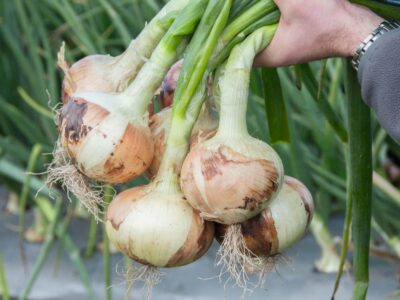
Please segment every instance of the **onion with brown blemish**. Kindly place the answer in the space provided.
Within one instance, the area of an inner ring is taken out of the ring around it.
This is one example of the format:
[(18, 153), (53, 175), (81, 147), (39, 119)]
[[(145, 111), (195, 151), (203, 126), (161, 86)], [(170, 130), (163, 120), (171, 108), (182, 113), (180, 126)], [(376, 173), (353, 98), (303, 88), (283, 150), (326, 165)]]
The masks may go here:
[[(270, 256), (284, 252), (304, 236), (311, 222), (314, 211), (313, 199), (308, 189), (299, 180), (285, 175), (284, 184), (278, 196), (270, 202), (264, 210), (258, 215), (240, 224), (241, 229), (246, 246), (254, 256)], [(222, 241), (225, 234), (230, 227), (223, 224), (216, 224), (216, 236), (217, 240)]]
[(282, 161), (276, 152), (267, 144), (250, 136), (247, 129), (246, 118), (250, 73), (254, 56), (267, 45), (272, 36), (275, 27), (264, 27), (264, 31), (256, 32), (233, 50), (220, 80), (221, 100), (221, 106), (219, 126), (216, 135), (210, 139), (192, 148), (185, 160), (181, 172), (181, 187), (190, 204), (201, 213), (202, 218), (229, 225), (243, 222), (260, 213), (266, 203), (272, 200), (278, 193), (282, 183), (284, 171)]
[(81, 59), (69, 66), (65, 59), (65, 45), (63, 44), (58, 54), (58, 65), (63, 71), (65, 75), (62, 85), (62, 99), (64, 103), (68, 101), (74, 93), (95, 91), (100, 92), (122, 92), (136, 76), (144, 64), (150, 57), (153, 51), (164, 35), (173, 21), (175, 11), (180, 10), (188, 3), (188, 0), (170, 0), (164, 7), (150, 22), (135, 39), (131, 42), (126, 50), (121, 55), (115, 56), (97, 54), (88, 56)]
[(123, 183), (142, 174), (148, 167), (153, 158), (153, 142), (149, 128), (144, 124), (138, 121), (131, 120), (126, 116), (117, 112), (112, 109), (93, 103), (81, 98), (73, 98), (67, 103), (66, 103), (61, 111), (59, 121), (59, 129), (60, 139), (63, 147), (68, 154), (75, 162), (78, 169), (88, 177), (102, 182), (117, 183)]
[(209, 248), (213, 239), (214, 231), (214, 225), (210, 222), (203, 221), (200, 217), (187, 202), (180, 190), (178, 182), (173, 183), (163, 180), (163, 182), (155, 182), (147, 186), (130, 189), (123, 192), (114, 199), (107, 210), (106, 223), (107, 233), (114, 245), (121, 251), (131, 258), (143, 264), (158, 267), (172, 267), (181, 266), (193, 262), (202, 256)]
[(278, 257), (276, 255), (281, 254), (292, 246), (304, 236), (311, 222), (314, 211), (313, 199), (308, 189), (299, 180), (285, 175), (283, 187), (277, 197), (267, 204), (262, 213), (240, 224), (230, 225), (216, 224), (216, 239), (222, 244), (217, 254), (220, 258), (219, 263), (222, 267), (222, 272), (228, 271), (238, 285), (246, 286), (242, 279), (244, 274), (247, 270), (260, 272), (262, 276), (269, 271)]
[[(121, 93), (108, 93), (95, 91), (75, 92), (60, 110), (58, 124), (59, 139), (57, 143), (52, 164), (48, 168), (48, 183), (61, 182), (64, 188), (76, 195), (81, 202), (92, 212), (97, 216), (99, 207), (102, 203), (100, 192), (91, 194), (92, 181), (114, 183), (124, 183), (142, 174), (149, 166), (153, 158), (154, 147), (148, 123), (148, 106), (168, 70), (178, 59), (184, 50), (188, 42), (187, 38), (196, 27), (190, 25), (184, 35), (175, 33), (180, 32), (182, 24), (187, 24), (187, 14), (204, 4), (195, 2), (188, 5), (179, 13), (174, 22), (152, 53), (150, 59), (142, 66), (134, 81)], [(195, 25), (200, 19), (200, 13), (190, 23)], [(88, 198), (86, 194), (94, 196)]]

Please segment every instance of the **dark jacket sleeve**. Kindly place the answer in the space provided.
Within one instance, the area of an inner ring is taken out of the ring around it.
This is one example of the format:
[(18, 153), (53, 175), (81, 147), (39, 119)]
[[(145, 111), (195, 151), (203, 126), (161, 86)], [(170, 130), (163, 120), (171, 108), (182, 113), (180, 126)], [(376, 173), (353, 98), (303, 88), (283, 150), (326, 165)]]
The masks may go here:
[(362, 58), (359, 67), (358, 76), (361, 86), (363, 99), (375, 112), (381, 125), (393, 139), (400, 143), (400, 29), (396, 29), (383, 35), (370, 47)]

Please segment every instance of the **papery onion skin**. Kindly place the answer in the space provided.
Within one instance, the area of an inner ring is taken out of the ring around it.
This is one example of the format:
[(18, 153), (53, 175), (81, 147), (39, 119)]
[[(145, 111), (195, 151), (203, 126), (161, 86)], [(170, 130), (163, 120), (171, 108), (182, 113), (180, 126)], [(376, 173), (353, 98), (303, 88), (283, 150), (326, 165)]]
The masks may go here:
[[(111, 70), (116, 64), (116, 58), (108, 55), (97, 55), (90, 55), (79, 60), (73, 64), (67, 69), (63, 69), (66, 74), (62, 83), (62, 92), (61, 90), (62, 99), (64, 103), (68, 102), (72, 95), (79, 92), (86, 91), (112, 92), (116, 92), (119, 90), (118, 85), (114, 82), (111, 72), (106, 72), (103, 70)], [(98, 75), (102, 73), (102, 77)], [(126, 86), (126, 85), (122, 83), (120, 84)]]
[(138, 123), (130, 121), (122, 115), (110, 111), (106, 108), (78, 97), (73, 97), (69, 102), (64, 105), (60, 113), (58, 127), (59, 135), (62, 145), (77, 168), (84, 174), (90, 178), (103, 182), (116, 183), (123, 183), (142, 174), (149, 166), (153, 157), (154, 146), (149, 128)]
[[(279, 195), (267, 205), (267, 208), (262, 211), (262, 213), (240, 224), (242, 233), (247, 247), (253, 254), (259, 257), (266, 257), (284, 252), (304, 236), (312, 220), (314, 209), (313, 199), (307, 188), (299, 180), (285, 175), (284, 184)], [(225, 233), (229, 226), (221, 224), (216, 224), (216, 239), (221, 242)]]
[(201, 216), (205, 219), (225, 224), (241, 223), (261, 212), (264, 204), (274, 198), (279, 191), (283, 177), (283, 166), (279, 157), (273, 149), (266, 144), (249, 136), (238, 139), (221, 139), (217, 136), (192, 148), (185, 160), (181, 172), (181, 187), (190, 204), (197, 210), (201, 212)]
[(175, 267), (188, 264), (200, 258), (209, 248), (212, 242), (214, 233), (214, 223), (203, 221), (199, 216), (190, 206), (179, 191), (156, 191), (153, 184), (146, 186), (129, 189), (121, 193), (113, 200), (108, 208), (106, 218), (106, 228), (109, 238), (118, 249), (134, 260), (146, 265), (158, 267)]

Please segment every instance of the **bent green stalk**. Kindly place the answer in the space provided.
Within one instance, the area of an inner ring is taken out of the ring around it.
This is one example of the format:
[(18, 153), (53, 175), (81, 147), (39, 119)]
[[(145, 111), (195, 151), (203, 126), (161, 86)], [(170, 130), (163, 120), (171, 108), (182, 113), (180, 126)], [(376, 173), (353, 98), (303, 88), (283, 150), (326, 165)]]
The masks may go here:
[[(224, 31), (221, 36), (221, 41), (224, 42), (230, 41), (235, 36), (244, 28), (248, 27), (255, 22), (260, 18), (273, 11), (276, 7), (275, 3), (271, 0), (261, 0), (252, 6), (247, 10), (241, 14), (236, 18), (228, 25)], [(219, 47), (216, 48), (219, 49)]]

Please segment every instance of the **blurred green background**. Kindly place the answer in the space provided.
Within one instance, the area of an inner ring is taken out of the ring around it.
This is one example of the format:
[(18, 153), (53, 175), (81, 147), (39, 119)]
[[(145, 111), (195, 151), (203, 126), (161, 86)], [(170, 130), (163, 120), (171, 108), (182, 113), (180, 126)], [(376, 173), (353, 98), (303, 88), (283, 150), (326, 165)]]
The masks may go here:
[[(51, 160), (51, 154), (57, 135), (54, 120), (54, 111), (60, 103), (60, 90), (62, 74), (56, 67), (57, 53), (62, 41), (66, 41), (66, 60), (71, 63), (86, 55), (97, 53), (116, 55), (122, 51), (166, 1), (154, 0), (0, 0), (0, 184), (10, 192), (2, 213), (19, 213), (19, 233), (21, 241), (21, 255), (26, 241), (43, 243), (29, 282), (22, 294), (28, 295), (46, 259), (50, 248), (57, 240), (61, 240), (66, 250), (75, 255), (71, 259), (89, 293), (90, 283), (82, 260), (94, 253), (97, 240), (97, 231), (101, 225), (90, 219), (86, 250), (79, 251), (72, 237), (68, 235), (68, 228), (71, 218), (79, 217), (90, 218), (79, 206), (76, 201), (68, 202), (63, 191), (55, 189), (51, 192), (44, 186), (46, 166)], [(348, 99), (350, 88), (357, 89), (346, 70), (347, 62), (342, 59), (331, 59), (324, 61), (275, 70), (253, 70), (248, 115), (248, 121), (251, 134), (272, 144), (284, 161), (286, 173), (299, 178), (312, 190), (317, 209), (311, 230), (321, 247), (321, 259), (315, 263), (320, 272), (336, 272), (339, 267), (339, 243), (334, 242), (327, 225), (333, 215), (346, 213), (346, 170), (349, 166), (348, 129)], [(400, 254), (400, 191), (400, 148), (379, 126), (372, 115), (373, 190), (372, 235), (369, 245), (372, 249), (397, 258)], [(110, 274), (115, 268), (110, 268), (108, 240), (103, 236), (105, 274)], [(2, 252), (0, 247), (0, 285), (4, 298), (7, 293), (1, 261)], [(30, 227), (26, 226), (25, 215), (27, 211), (34, 211), (34, 222)], [(105, 285), (109, 284), (109, 278), (105, 277)]]

